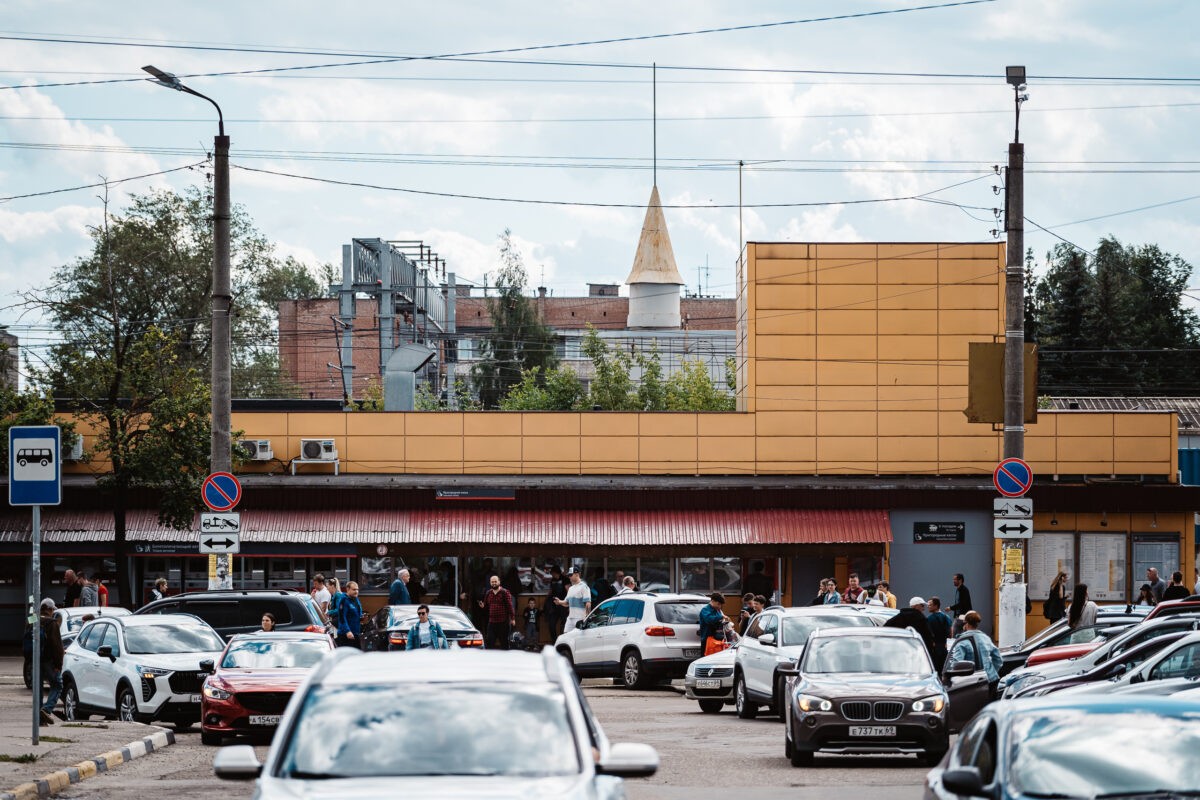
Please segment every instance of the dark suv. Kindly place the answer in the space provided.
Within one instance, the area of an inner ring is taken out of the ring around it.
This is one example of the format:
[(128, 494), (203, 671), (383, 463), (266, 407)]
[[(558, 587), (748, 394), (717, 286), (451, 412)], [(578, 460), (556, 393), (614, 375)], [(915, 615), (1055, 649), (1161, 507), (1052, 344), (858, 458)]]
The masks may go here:
[(307, 594), (283, 590), (218, 590), (182, 594), (151, 602), (137, 610), (136, 614), (158, 614), (185, 613), (194, 615), (205, 621), (226, 640), (239, 633), (250, 633), (261, 629), (261, 621), (264, 613), (270, 612), (274, 617), (276, 630), (322, 632), (332, 635), (337, 632), (324, 619), (314, 600)]

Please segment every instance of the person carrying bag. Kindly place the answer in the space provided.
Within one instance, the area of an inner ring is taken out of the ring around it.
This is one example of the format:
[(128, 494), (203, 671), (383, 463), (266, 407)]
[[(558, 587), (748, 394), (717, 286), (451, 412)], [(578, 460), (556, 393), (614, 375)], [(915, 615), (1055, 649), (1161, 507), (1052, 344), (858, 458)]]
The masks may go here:
[(1065, 572), (1060, 571), (1050, 586), (1048, 597), (1043, 606), (1043, 615), (1048, 621), (1055, 622), (1066, 616), (1066, 584), (1067, 576)]

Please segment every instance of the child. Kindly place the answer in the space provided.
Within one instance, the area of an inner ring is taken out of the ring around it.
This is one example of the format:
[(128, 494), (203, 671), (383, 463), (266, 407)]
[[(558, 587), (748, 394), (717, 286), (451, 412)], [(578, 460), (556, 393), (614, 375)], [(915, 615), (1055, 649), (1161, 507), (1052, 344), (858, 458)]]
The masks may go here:
[(524, 636), (526, 649), (537, 649), (539, 641), (538, 624), (539, 622), (540, 610), (537, 605), (535, 598), (529, 597), (527, 603), (527, 607), (522, 614), (525, 624), (524, 628), (525, 632)]

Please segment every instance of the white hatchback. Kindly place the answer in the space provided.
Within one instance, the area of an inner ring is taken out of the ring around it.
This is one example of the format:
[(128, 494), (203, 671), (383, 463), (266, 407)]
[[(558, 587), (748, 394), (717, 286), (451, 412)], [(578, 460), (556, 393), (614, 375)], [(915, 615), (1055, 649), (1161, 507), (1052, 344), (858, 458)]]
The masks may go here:
[(699, 637), (699, 612), (709, 601), (706, 597), (690, 594), (659, 594), (633, 592), (618, 595), (601, 603), (573, 630), (566, 631), (557, 638), (554, 648), (572, 663), (579, 676), (609, 676), (620, 679), (631, 688), (646, 688), (659, 678), (678, 678), (684, 676), (690, 663), (702, 655)]
[(206, 622), (185, 613), (142, 616), (104, 617), (88, 622), (65, 653), (62, 679), (64, 714), (67, 720), (85, 719), (93, 713), (125, 721), (168, 721), (183, 730), (200, 722), (201, 687), (208, 674), (200, 668), (200, 661), (217, 659), (226, 646), (223, 640)]

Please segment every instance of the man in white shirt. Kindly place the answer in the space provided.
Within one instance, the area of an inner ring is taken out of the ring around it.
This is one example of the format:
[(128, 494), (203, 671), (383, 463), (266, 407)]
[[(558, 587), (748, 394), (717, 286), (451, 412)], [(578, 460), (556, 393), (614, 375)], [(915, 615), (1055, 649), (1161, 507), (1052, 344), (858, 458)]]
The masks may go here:
[(623, 579), (623, 584), (621, 589), (617, 594), (622, 594), (634, 592), (636, 591), (636, 580), (631, 576), (625, 576)]
[(564, 631), (570, 631), (576, 629), (576, 623), (582, 621), (590, 611), (591, 603), (591, 593), (589, 588), (583, 581), (577, 568), (572, 567), (568, 571), (570, 585), (567, 590), (565, 599), (555, 599), (555, 603), (560, 606), (567, 607), (568, 613)]
[(322, 614), (327, 616), (331, 599), (331, 595), (326, 586), (325, 578), (323, 574), (319, 573), (313, 577), (313, 584), (311, 595), (314, 601), (320, 609)]

